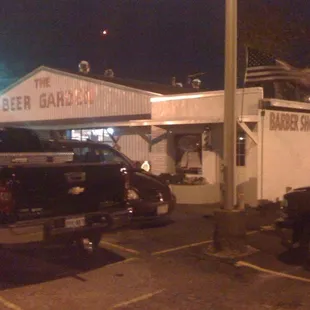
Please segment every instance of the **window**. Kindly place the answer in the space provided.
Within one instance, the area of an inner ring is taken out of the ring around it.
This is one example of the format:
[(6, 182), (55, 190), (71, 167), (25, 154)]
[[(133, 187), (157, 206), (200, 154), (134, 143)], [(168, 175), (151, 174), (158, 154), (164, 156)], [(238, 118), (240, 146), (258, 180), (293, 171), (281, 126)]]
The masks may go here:
[(236, 153), (236, 165), (239, 166), (245, 166), (246, 148), (246, 136), (245, 132), (237, 132)]
[(114, 132), (113, 128), (106, 128), (108, 129), (104, 129), (103, 139), (104, 143), (109, 145), (113, 147), (114, 143), (112, 137), (114, 133)]
[(85, 129), (71, 130), (71, 137), (76, 140), (83, 141), (89, 140), (103, 142), (109, 145), (113, 146), (113, 141), (111, 137), (112, 134), (113, 136), (114, 131), (111, 127), (107, 129)]

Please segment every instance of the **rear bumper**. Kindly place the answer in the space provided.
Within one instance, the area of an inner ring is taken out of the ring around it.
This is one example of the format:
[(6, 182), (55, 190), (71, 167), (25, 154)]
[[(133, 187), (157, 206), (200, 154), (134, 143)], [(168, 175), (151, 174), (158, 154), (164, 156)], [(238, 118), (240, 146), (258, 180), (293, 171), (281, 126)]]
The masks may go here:
[[(130, 207), (132, 207), (133, 211), (132, 218), (132, 222), (151, 222), (160, 221), (165, 219), (169, 217), (175, 208), (176, 202), (175, 204), (175, 200), (169, 200), (171, 201), (157, 202), (149, 202), (145, 201), (133, 202), (130, 203)], [(162, 214), (158, 214), (157, 209), (158, 211), (158, 207), (165, 206), (166, 204), (168, 208), (167, 213)]]
[[(129, 225), (131, 220), (131, 216), (127, 209), (122, 209), (112, 212), (95, 212), (75, 215), (54, 217), (43, 219), (38, 219), (18, 222), (12, 225), (4, 225), (0, 226), (0, 244), (11, 244), (35, 242), (42, 242), (40, 241), (52, 242), (57, 240), (65, 242), (69, 240), (81, 237), (86, 237), (97, 234), (102, 234), (108, 231), (121, 229)], [(74, 228), (68, 228), (64, 226), (65, 220), (75, 217), (85, 217), (86, 222), (85, 226)]]

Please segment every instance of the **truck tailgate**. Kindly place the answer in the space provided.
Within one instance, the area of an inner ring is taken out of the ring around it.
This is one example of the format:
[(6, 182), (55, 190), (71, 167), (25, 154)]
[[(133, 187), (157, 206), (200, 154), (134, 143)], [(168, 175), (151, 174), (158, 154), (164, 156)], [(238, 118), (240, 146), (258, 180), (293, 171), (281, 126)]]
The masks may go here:
[(121, 171), (121, 166), (117, 164), (81, 164), (69, 163), (67, 164), (56, 164), (34, 165), (15, 166), (2, 169), (1, 173), (4, 178), (11, 180), (11, 186), (14, 199), (14, 212), (18, 220), (24, 220), (37, 218), (41, 218), (101, 211), (117, 204), (121, 205), (124, 201), (125, 187), (125, 179)]

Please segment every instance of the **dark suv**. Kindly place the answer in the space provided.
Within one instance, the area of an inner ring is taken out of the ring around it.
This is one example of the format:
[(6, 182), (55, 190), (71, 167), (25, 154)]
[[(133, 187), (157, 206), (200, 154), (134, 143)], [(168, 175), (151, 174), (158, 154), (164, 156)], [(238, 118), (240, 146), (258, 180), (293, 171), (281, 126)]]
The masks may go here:
[(51, 151), (73, 151), (74, 155), (74, 161), (79, 162), (98, 162), (109, 163), (114, 162), (122, 163), (128, 170), (130, 178), (130, 184), (131, 188), (128, 192), (128, 199), (132, 209), (132, 217), (133, 221), (156, 221), (168, 218), (174, 208), (176, 203), (176, 199), (174, 195), (171, 191), (168, 185), (164, 183), (156, 176), (143, 170), (139, 165), (131, 160), (126, 156), (108, 145), (98, 142), (91, 141), (65, 140), (49, 140), (44, 142), (45, 149)]

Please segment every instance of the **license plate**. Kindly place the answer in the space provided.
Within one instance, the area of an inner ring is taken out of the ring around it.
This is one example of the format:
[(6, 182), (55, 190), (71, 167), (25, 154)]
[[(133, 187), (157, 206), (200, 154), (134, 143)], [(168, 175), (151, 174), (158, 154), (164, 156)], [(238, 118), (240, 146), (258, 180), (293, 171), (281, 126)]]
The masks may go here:
[(65, 220), (65, 228), (77, 228), (85, 226), (85, 217), (78, 217), (76, 218), (70, 218)]
[(162, 206), (158, 206), (157, 209), (157, 214), (160, 215), (168, 213), (168, 205), (160, 205)]

